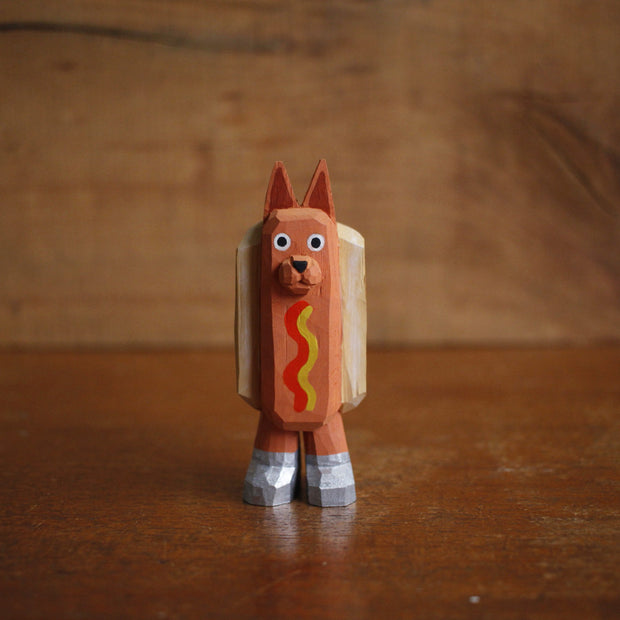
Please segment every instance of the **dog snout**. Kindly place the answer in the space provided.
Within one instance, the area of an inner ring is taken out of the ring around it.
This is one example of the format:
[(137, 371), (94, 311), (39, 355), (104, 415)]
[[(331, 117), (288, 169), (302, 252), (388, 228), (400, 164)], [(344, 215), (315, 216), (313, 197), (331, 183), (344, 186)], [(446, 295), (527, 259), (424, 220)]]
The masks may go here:
[(278, 277), (280, 282), (285, 289), (292, 294), (299, 295), (307, 293), (311, 289), (322, 281), (322, 272), (319, 264), (314, 258), (304, 255), (293, 255), (281, 262), (278, 272)]

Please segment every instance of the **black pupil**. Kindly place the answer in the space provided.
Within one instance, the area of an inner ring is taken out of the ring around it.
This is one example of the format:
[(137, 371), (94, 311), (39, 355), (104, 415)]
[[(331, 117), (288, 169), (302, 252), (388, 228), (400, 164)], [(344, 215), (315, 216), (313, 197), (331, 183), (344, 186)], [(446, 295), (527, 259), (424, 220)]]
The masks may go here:
[(314, 248), (319, 248), (321, 244), (321, 240), (317, 237), (315, 237), (311, 239), (311, 246)]
[(276, 242), (279, 247), (283, 247), (286, 246), (287, 242), (286, 238), (284, 237), (279, 237)]

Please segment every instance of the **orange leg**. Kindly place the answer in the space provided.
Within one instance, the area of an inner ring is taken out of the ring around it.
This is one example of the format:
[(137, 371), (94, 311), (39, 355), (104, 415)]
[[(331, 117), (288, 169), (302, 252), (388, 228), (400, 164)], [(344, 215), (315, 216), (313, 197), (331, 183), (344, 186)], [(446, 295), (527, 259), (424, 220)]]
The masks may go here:
[(337, 413), (330, 418), (328, 423), (313, 431), (304, 432), (304, 443), (306, 454), (313, 455), (331, 455), (341, 453), (348, 452), (348, 448), (341, 414)]
[(299, 435), (298, 431), (287, 431), (281, 429), (271, 422), (265, 414), (261, 412), (254, 446), (254, 448), (268, 452), (296, 452), (299, 447)]

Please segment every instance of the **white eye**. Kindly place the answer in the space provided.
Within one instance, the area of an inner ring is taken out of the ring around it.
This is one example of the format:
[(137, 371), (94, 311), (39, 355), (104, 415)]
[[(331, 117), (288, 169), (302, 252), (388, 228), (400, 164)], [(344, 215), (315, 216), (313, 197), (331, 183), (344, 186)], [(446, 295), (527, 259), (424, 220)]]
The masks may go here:
[(282, 251), (286, 250), (290, 247), (291, 243), (291, 239), (287, 234), (283, 233), (278, 233), (274, 238), (273, 244), (275, 248)]
[(313, 234), (308, 237), (307, 244), (308, 248), (312, 251), (320, 251), (325, 246), (325, 241), (324, 237), (320, 234)]

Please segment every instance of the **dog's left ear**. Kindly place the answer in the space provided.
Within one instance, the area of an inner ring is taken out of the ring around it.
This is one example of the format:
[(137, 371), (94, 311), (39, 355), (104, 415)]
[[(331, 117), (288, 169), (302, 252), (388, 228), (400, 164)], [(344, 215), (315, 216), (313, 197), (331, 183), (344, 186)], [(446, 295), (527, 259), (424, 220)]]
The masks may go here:
[(299, 206), (295, 198), (292, 187), (283, 162), (277, 161), (274, 166), (267, 191), (264, 208), (263, 219), (265, 220), (273, 210), (280, 209), (285, 209)]
[(318, 164), (302, 204), (303, 207), (317, 208), (323, 210), (335, 223), (335, 210), (334, 206), (326, 161), (323, 158)]

